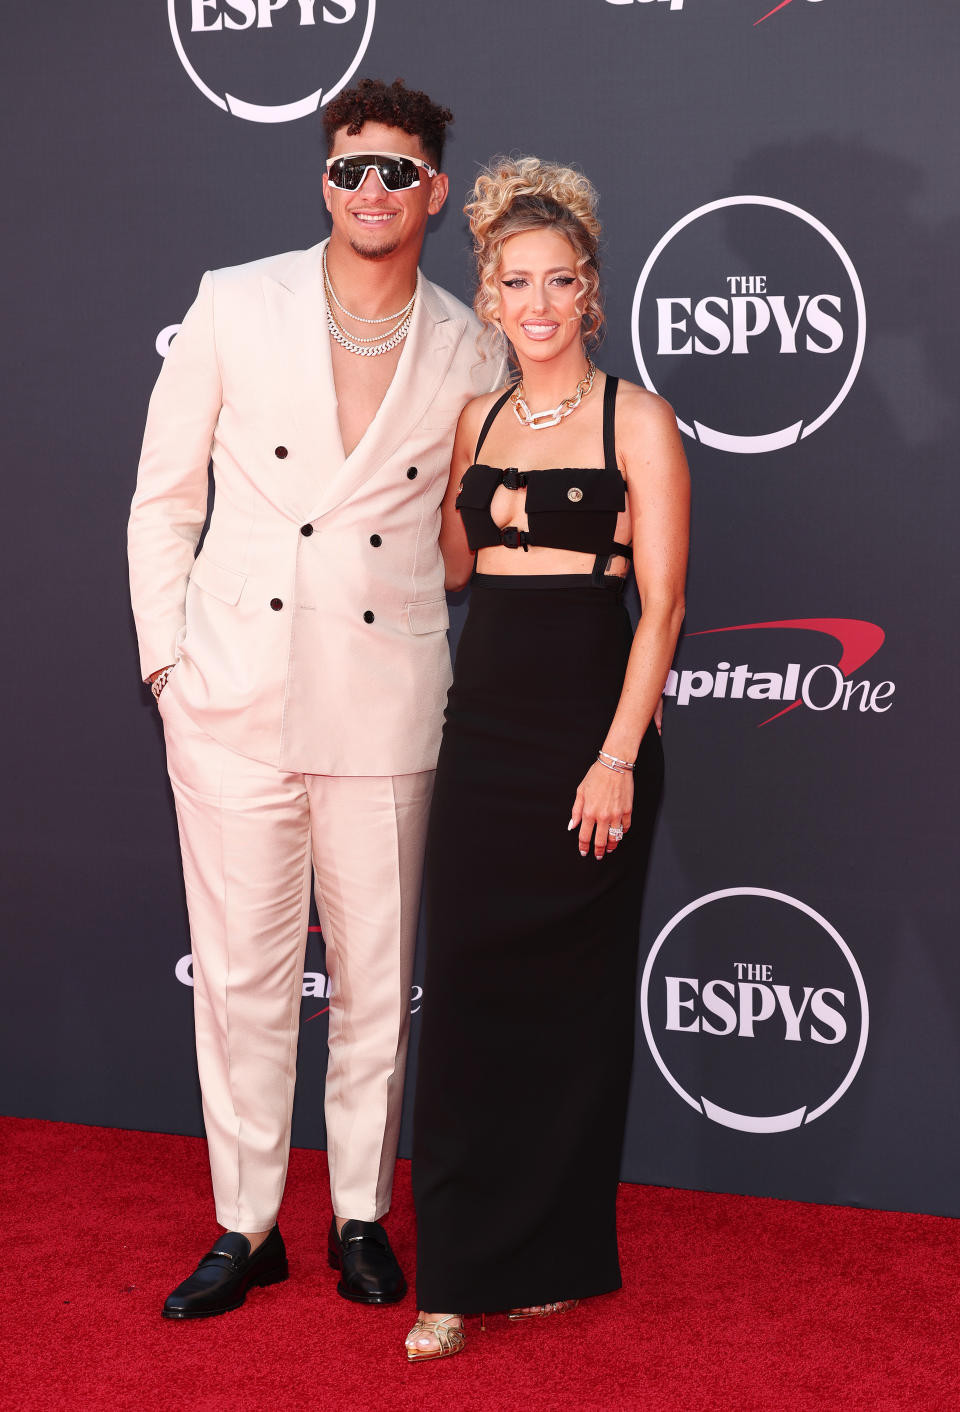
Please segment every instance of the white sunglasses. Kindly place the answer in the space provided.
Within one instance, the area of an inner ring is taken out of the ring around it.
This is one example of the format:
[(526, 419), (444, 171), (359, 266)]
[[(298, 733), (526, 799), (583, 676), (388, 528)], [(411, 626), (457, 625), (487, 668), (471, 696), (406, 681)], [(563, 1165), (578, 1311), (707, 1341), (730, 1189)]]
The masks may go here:
[(403, 154), (387, 153), (351, 153), (327, 159), (326, 164), (329, 185), (341, 191), (355, 191), (359, 189), (370, 170), (375, 171), (384, 189), (391, 192), (412, 189), (420, 185), (419, 170), (423, 169), (430, 178), (438, 174), (436, 169), (423, 160)]

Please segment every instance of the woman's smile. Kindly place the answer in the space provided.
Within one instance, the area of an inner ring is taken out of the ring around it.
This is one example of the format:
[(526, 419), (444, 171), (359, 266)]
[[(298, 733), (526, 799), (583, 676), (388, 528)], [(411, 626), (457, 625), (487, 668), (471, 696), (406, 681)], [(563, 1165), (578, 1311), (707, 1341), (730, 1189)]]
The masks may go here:
[(560, 329), (560, 325), (557, 321), (539, 319), (522, 320), (520, 326), (528, 337), (539, 341), (551, 338)]

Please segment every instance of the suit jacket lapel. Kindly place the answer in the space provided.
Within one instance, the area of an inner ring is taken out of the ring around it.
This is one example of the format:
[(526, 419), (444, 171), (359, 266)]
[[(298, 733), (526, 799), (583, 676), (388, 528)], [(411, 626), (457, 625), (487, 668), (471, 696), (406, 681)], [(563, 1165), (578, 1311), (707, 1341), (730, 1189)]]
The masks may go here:
[(317, 499), (320, 486), (333, 480), (344, 465), (344, 458), (326, 322), (321, 257), (325, 241), (302, 253), (280, 280), (265, 275), (265, 293), (278, 377), (281, 381), (280, 398), (295, 431), (291, 434), (291, 450), (295, 453), (288, 464), (291, 474), (283, 502), (294, 516), (303, 520)]

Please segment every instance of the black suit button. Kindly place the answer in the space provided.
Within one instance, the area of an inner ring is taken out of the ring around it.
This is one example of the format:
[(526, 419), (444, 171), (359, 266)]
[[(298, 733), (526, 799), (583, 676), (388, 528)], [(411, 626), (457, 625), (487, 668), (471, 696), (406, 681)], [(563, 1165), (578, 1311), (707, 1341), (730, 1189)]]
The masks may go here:
[(280, 611), (283, 607), (283, 601), (277, 597), (270, 600), (270, 607), (275, 611)]
[(288, 456), (288, 450), (284, 445), (280, 445), (275, 448), (275, 457), (282, 460)]
[(374, 547), (380, 547), (382, 544), (382, 537), (378, 534), (374, 534), (370, 536), (370, 544)]
[(418, 469), (415, 467), (410, 467), (406, 473), (408, 479), (413, 480), (417, 478), (418, 473)]
[(301, 526), (300, 533), (305, 537), (310, 537), (314, 531), (312, 524), (307, 523)]
[(369, 624), (375, 622), (375, 616), (373, 612), (368, 610), (363, 613), (363, 620)]

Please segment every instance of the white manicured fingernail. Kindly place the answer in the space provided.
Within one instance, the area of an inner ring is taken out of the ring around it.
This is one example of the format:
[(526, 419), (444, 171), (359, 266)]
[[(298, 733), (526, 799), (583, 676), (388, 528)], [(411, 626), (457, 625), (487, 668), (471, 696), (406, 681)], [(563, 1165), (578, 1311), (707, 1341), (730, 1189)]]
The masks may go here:
[(567, 826), (568, 831), (572, 831), (576, 826), (576, 822), (572, 817)]

